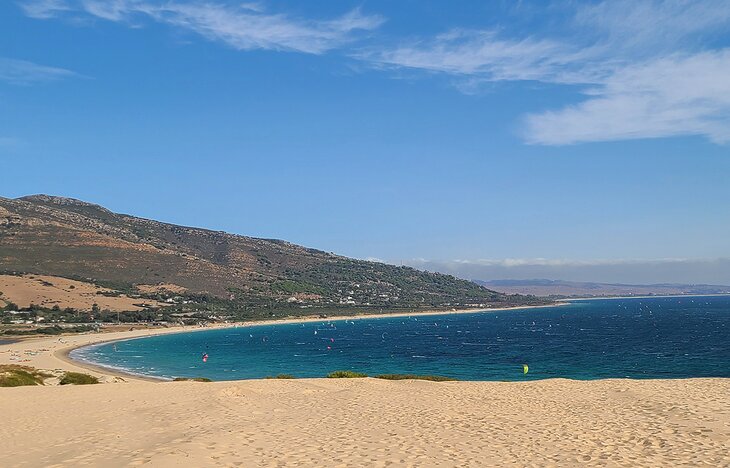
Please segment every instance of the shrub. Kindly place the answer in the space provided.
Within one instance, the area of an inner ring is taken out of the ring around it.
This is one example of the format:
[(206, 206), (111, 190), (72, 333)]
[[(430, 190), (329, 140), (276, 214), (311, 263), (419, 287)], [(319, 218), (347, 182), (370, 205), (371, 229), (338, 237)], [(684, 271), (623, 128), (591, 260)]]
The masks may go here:
[(332, 372), (325, 377), (329, 378), (360, 378), (367, 377), (367, 374), (353, 371), (345, 370), (336, 371)]
[(63, 377), (60, 381), (60, 385), (79, 385), (98, 384), (99, 382), (98, 378), (87, 374), (72, 372), (66, 372)]
[(439, 382), (448, 381), (456, 381), (457, 379), (442, 376), (428, 375), (401, 374), (400, 374), (382, 374), (374, 377), (379, 379), (394, 380), (423, 380)]
[(35, 333), (39, 334), (50, 335), (57, 335), (62, 334), (64, 330), (61, 327), (57, 326), (50, 326), (52, 327), (47, 327), (39, 328), (35, 329)]
[(295, 377), (293, 375), (289, 374), (279, 374), (275, 376), (266, 376), (265, 379), (295, 379)]
[(34, 385), (44, 385), (44, 378), (51, 376), (31, 367), (15, 365), (0, 365), (0, 387), (10, 387)]
[(23, 335), (35, 335), (39, 334), (44, 335), (59, 335), (63, 333), (80, 333), (94, 330), (94, 326), (82, 325), (80, 326), (64, 328), (58, 326), (54, 326), (39, 328), (21, 328), (23, 329), (12, 328), (0, 330), (0, 336), (5, 335), (9, 336), (14, 335), (22, 336)]
[(212, 382), (212, 380), (208, 378), (201, 377), (189, 378), (182, 377), (178, 377), (173, 379), (173, 381), (184, 381), (205, 382)]

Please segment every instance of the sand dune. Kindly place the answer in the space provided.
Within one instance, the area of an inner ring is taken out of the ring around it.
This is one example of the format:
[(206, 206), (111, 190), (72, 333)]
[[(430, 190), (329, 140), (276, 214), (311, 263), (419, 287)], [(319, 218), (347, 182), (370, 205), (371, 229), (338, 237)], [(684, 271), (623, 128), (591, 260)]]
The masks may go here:
[(372, 379), (309, 379), (293, 381), (253, 381), (206, 383), (135, 383), (78, 387), (29, 387), (0, 390), (0, 466), (123, 466), (127, 465), (172, 466), (279, 466), (285, 464), (311, 466), (477, 466), (501, 464), (543, 466), (555, 465), (606, 464), (617, 466), (661, 466), (688, 465), (729, 466), (730, 380), (704, 379), (649, 381), (608, 380), (588, 382), (557, 380), (522, 383), (383, 381)]

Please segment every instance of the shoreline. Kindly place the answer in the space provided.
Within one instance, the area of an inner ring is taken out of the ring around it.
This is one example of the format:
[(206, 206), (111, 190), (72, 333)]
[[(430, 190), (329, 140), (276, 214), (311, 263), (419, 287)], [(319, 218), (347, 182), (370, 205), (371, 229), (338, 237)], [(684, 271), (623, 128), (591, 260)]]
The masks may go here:
[[(175, 327), (113, 332), (55, 336), (50, 338), (29, 338), (0, 346), (0, 364), (12, 364), (27, 365), (41, 369), (77, 372), (88, 372), (106, 382), (124, 382), (128, 380), (159, 383), (171, 380), (134, 373), (82, 360), (71, 358), (70, 353), (75, 350), (84, 347), (174, 333), (185, 333), (230, 328), (322, 322), (405, 317), (412, 316), (430, 316), (479, 313), (492, 313), (504, 311), (535, 309), (570, 305), (568, 302), (557, 302), (553, 304), (482, 309), (478, 308), (441, 311), (399, 312), (376, 314), (342, 315), (327, 317), (302, 317), (216, 324), (203, 327)], [(24, 345), (25, 360), (6, 359), (7, 354), (17, 357), (12, 348), (17, 348)], [(37, 359), (38, 353), (44, 353)]]
[[(149, 382), (166, 382), (171, 380), (169, 379), (160, 378), (132, 372), (124, 369), (100, 365), (85, 360), (71, 358), (70, 353), (74, 350), (99, 344), (108, 343), (103, 341), (95, 344), (83, 345), (67, 349), (57, 351), (55, 355), (56, 358), (72, 366), (77, 367), (86, 371), (90, 371), (104, 375), (116, 379), (120, 379), (124, 382), (128, 379)], [(125, 341), (124, 339), (112, 340), (115, 341)]]

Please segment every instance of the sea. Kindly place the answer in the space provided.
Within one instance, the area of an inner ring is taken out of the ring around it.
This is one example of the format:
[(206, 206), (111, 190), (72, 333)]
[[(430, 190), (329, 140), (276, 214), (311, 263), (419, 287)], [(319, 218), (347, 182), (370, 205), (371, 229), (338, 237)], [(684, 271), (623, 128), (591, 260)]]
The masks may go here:
[(669, 297), (587, 300), (575, 300), (564, 306), (457, 314), (370, 318), (350, 320), (322, 320), (304, 323), (246, 326), (162, 335), (90, 346), (74, 350), (70, 357), (130, 373), (167, 379), (178, 377), (204, 377), (217, 381), (262, 378), (286, 373), (298, 378), (321, 377), (338, 370), (353, 370), (373, 376), (380, 374), (411, 374), (444, 376), (461, 380), (516, 381), (558, 378), (585, 380), (611, 378), (651, 379), (705, 377), (730, 377), (730, 296)]

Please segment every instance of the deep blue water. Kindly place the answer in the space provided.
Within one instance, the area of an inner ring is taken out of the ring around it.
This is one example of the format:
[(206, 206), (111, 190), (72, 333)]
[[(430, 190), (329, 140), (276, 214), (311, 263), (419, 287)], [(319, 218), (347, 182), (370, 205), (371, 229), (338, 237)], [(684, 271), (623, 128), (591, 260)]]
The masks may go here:
[[(334, 370), (351, 369), (374, 375), (380, 373), (406, 373), (442, 375), (465, 380), (526, 380), (563, 377), (572, 379), (730, 377), (730, 296), (575, 301), (567, 306), (470, 314), (369, 319), (244, 327), (165, 335), (82, 348), (73, 352), (73, 357), (142, 374), (163, 377), (206, 377), (216, 380), (259, 378), (287, 372), (298, 377), (321, 377)], [(529, 364), (529, 373), (524, 376), (522, 364)], [(210, 356), (205, 364), (201, 358), (205, 352)]]

